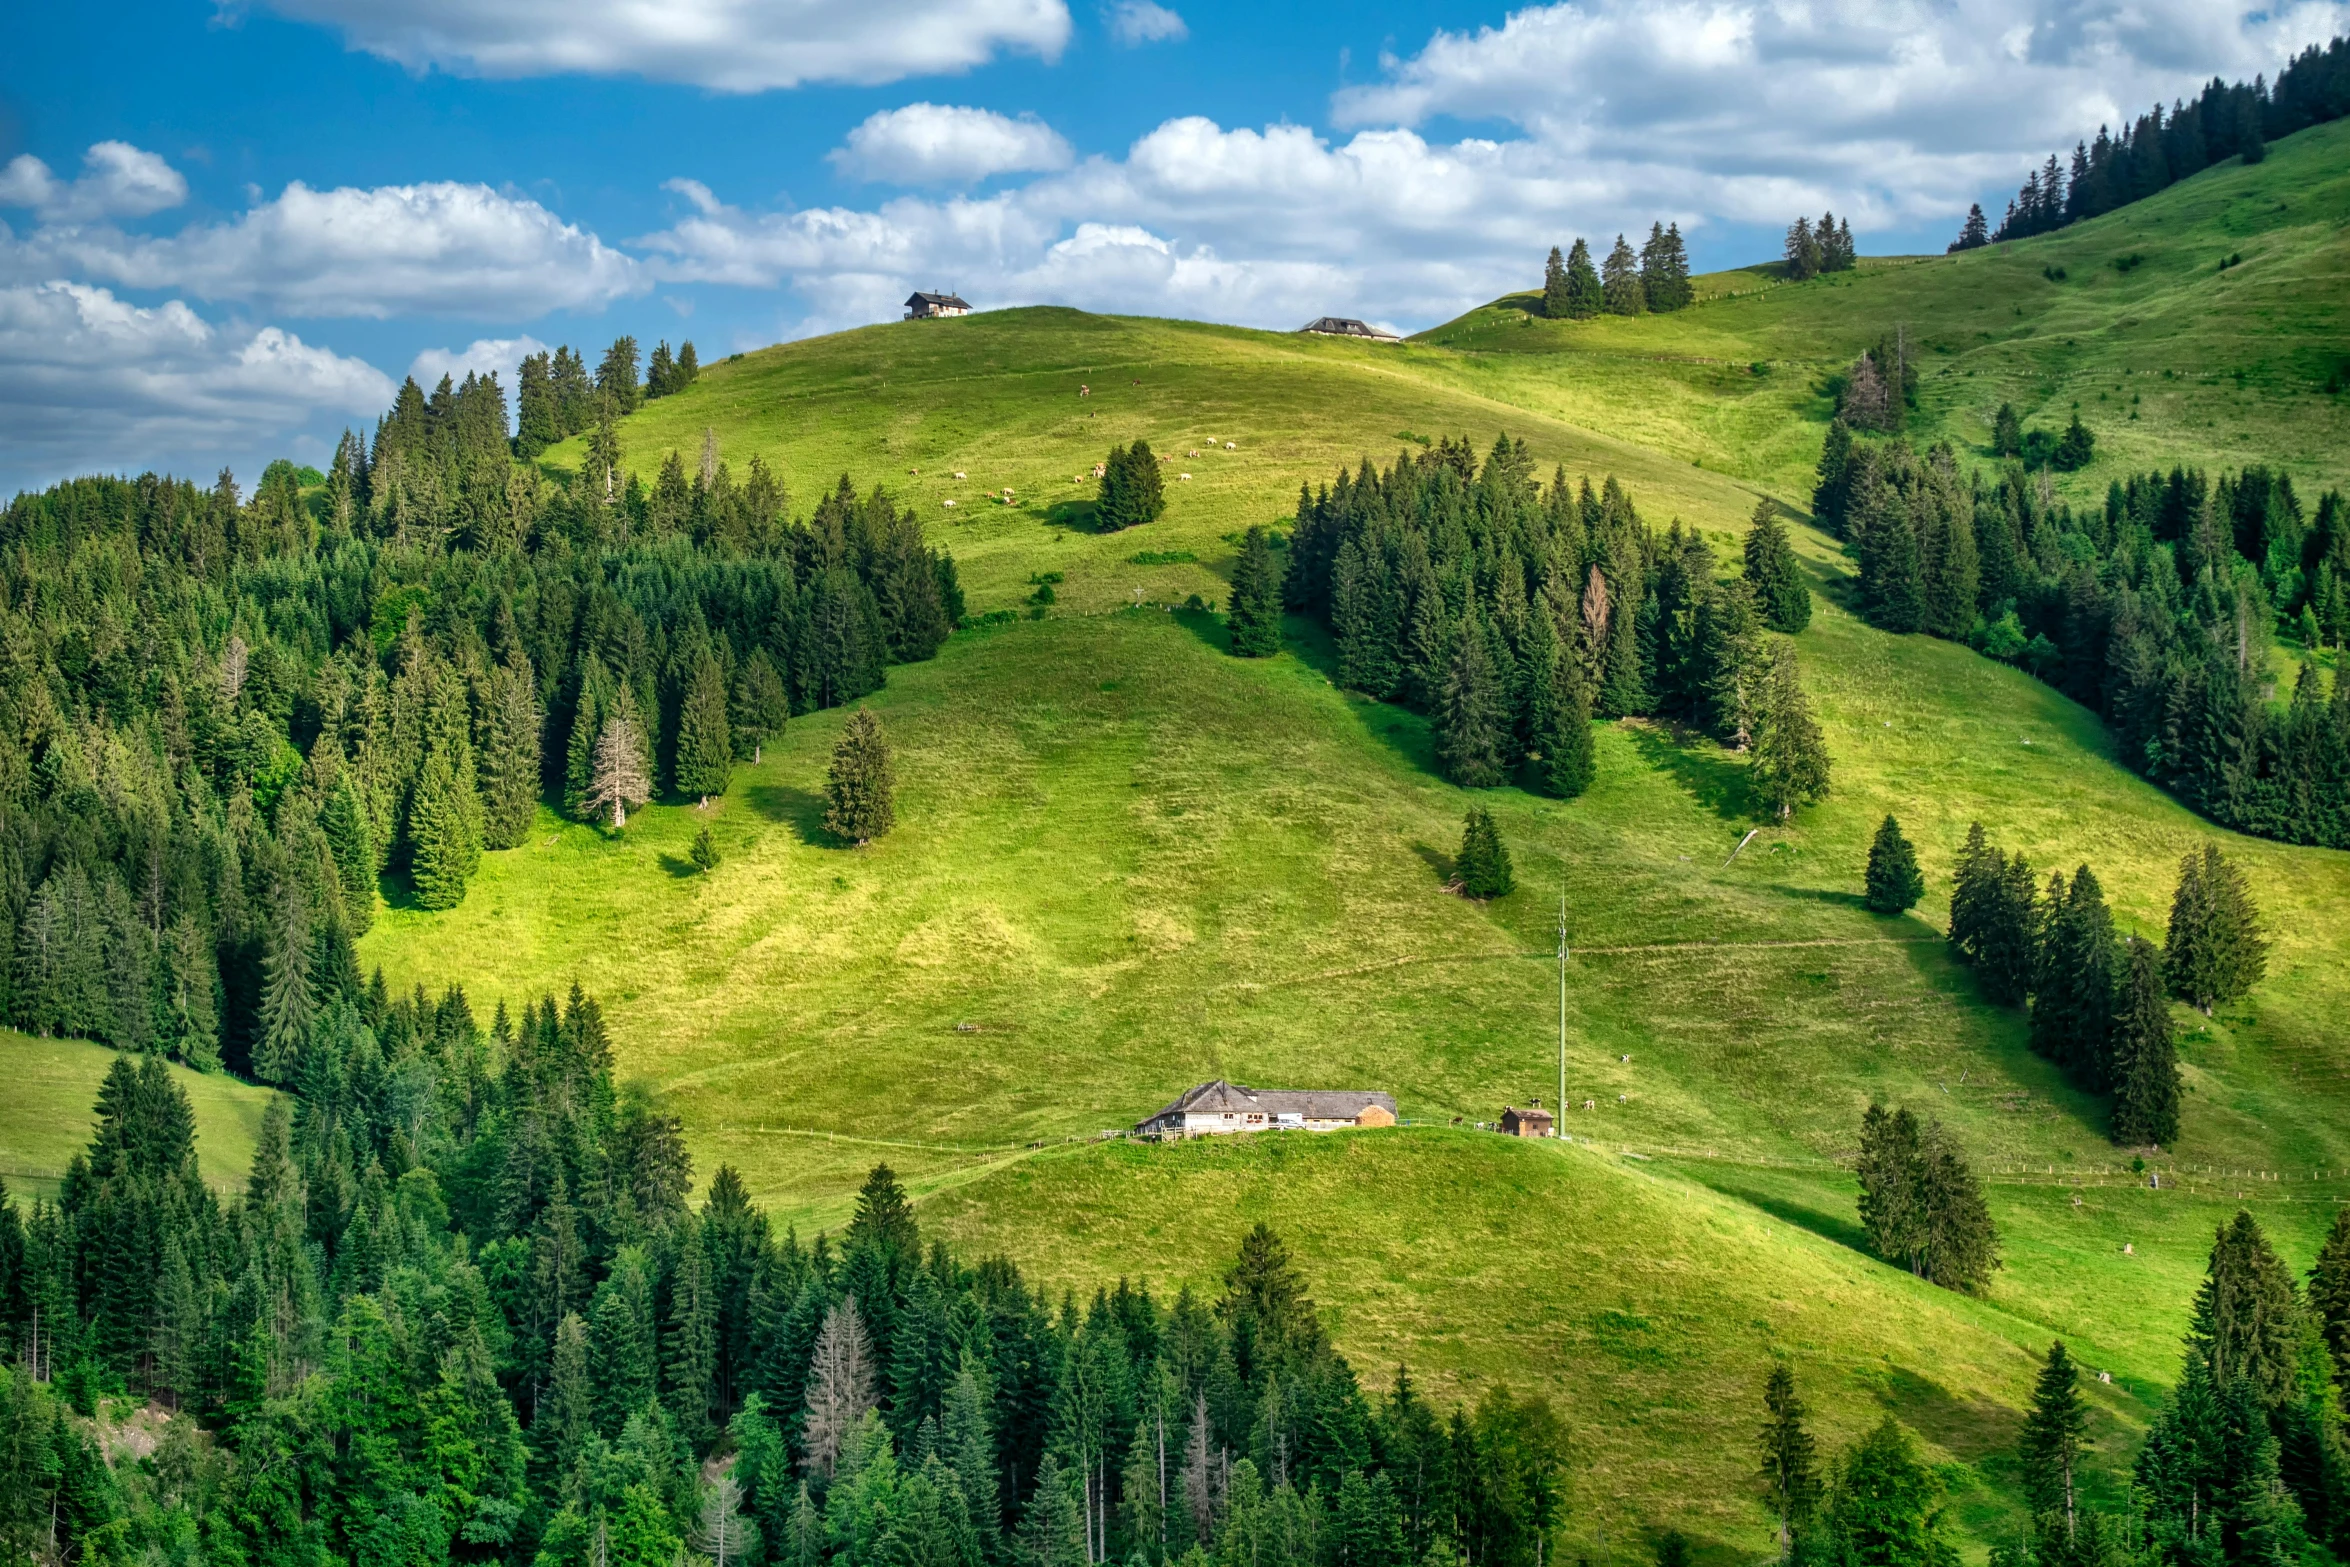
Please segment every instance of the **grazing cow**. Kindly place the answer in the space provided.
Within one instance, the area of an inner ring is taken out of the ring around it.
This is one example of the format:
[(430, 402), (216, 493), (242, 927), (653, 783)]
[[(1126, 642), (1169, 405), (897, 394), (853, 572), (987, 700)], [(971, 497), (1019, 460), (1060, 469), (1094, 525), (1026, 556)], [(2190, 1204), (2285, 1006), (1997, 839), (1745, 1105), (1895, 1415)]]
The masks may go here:
[(1090, 397), (1090, 385), (1081, 384), (1078, 395), (1081, 399)]
[(956, 500), (949, 498), (944, 501), (945, 508), (954, 508), (957, 504)]
[(1106, 476), (1106, 463), (1097, 463), (1093, 468), (1093, 477), (1099, 479)]
[(1192, 476), (1189, 472), (1184, 472), (1179, 474), (1179, 481), (1187, 481), (1191, 480)]
[(1228, 451), (1236, 450), (1236, 443), (1228, 441), (1224, 445), (1224, 449)]
[(953, 478), (959, 481), (964, 480), (968, 477), (965, 472), (958, 470), (953, 473)]

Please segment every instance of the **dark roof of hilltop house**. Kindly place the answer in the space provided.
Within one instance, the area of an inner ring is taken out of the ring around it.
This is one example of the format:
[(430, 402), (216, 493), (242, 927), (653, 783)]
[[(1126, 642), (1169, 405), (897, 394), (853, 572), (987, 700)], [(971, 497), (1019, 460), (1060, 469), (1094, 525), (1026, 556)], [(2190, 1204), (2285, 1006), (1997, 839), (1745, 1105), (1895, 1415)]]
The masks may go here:
[(969, 304), (957, 295), (916, 292), (906, 301), (908, 308), (924, 304), (942, 307), (969, 309)]
[(1325, 316), (1300, 329), (1302, 333), (1351, 336), (1391, 341), (1401, 341), (1393, 334), (1378, 330), (1357, 319)]
[(1377, 1105), (1394, 1116), (1397, 1106), (1391, 1094), (1380, 1091), (1328, 1090), (1256, 1090), (1219, 1079), (1192, 1088), (1148, 1119), (1154, 1120), (1173, 1114), (1259, 1113), (1264, 1115), (1295, 1114), (1315, 1120), (1352, 1120), (1368, 1105)]

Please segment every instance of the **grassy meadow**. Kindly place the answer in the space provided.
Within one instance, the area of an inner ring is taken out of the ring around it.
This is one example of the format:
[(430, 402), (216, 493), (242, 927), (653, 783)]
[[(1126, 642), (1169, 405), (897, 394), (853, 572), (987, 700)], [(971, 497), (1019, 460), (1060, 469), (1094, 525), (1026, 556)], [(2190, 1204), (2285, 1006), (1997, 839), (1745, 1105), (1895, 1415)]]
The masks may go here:
[[(1297, 621), (1279, 658), (1231, 659), (1217, 615), (1176, 606), (1222, 598), (1240, 530), (1291, 515), (1300, 483), (1440, 434), (1526, 439), (1544, 473), (1620, 477), (1653, 525), (1679, 517), (1730, 556), (1759, 493), (1801, 505), (1825, 425), (1821, 380), (1898, 322), (1926, 362), (1919, 432), (1979, 449), (1999, 400), (2060, 426), (2077, 402), (2100, 447), (2076, 494), (2153, 464), (2282, 462), (2306, 496), (2350, 478), (2350, 401), (2323, 386), (2350, 352), (2350, 121), (2062, 234), (1960, 257), (1869, 261), (1852, 275), (1789, 286), (1769, 266), (1702, 279), (1700, 305), (1675, 317), (1549, 323), (1507, 298), (1398, 348), (1045, 308), (876, 327), (732, 357), (621, 426), (626, 465), (650, 481), (668, 451), (773, 464), (802, 514), (843, 472), (908, 499), (959, 563), (974, 612), (1023, 605), (1039, 573), (1064, 575), (1049, 615), (965, 631), (871, 699), (896, 747), (898, 830), (860, 851), (821, 833), (824, 769), (845, 713), (800, 717), (708, 807), (656, 803), (616, 835), (544, 813), (525, 847), (491, 854), (457, 910), (385, 909), (360, 951), (396, 987), (463, 983), (480, 1015), (582, 982), (605, 1001), (622, 1072), (682, 1115), (700, 1174), (731, 1162), (781, 1223), (837, 1227), (872, 1163), (898, 1168), (933, 1230), (1073, 1291), (1129, 1275), (1210, 1290), (1247, 1223), (1272, 1221), (1298, 1251), (1342, 1347), (1375, 1386), (1400, 1362), (1449, 1394), (1500, 1380), (1558, 1401), (1577, 1444), (1575, 1528), (1588, 1540), (1677, 1525), (1719, 1559), (1763, 1548), (1745, 1446), (1769, 1360), (1789, 1356), (1832, 1435), (1898, 1412), (1949, 1466), (1975, 1558), (2014, 1520), (2011, 1449), (2037, 1356), (2059, 1332), (2097, 1370), (2098, 1486), (2110, 1489), (2177, 1368), (2177, 1342), (2214, 1225), (2250, 1205), (2298, 1269), (2350, 1189), (2350, 857), (2222, 834), (2119, 766), (2096, 719), (2042, 684), (1945, 642), (1877, 633), (1850, 612), (1842, 551), (1798, 526), (1819, 612), (1796, 644), (1836, 771), (1830, 800), (1757, 832), (1742, 758), (1654, 723), (1600, 725), (1598, 783), (1574, 803), (1490, 790), (1521, 886), (1483, 906), (1444, 891), (1469, 796), (1436, 775), (1426, 721), (1336, 689), (1327, 640)], [(2092, 864), (2126, 930), (2160, 931), (2180, 855), (2215, 838), (2246, 868), (2276, 941), (2267, 984), (2211, 1020), (2183, 1013), (2186, 1129), (2152, 1186), (2108, 1145), (2101, 1111), (2026, 1049), (2023, 1016), (1987, 1006), (1940, 941), (1953, 855), (1974, 819), (2041, 871)], [(1848, 1161), (1872, 1097), (1939, 1114), (1976, 1156), (2004, 1236), (2005, 1266), (1980, 1300), (1933, 1290), (1861, 1250)], [(1260, 1085), (1388, 1088), (1408, 1124), (1388, 1131), (1159, 1148), (1102, 1138), (1214, 1076)], [(0, 1169), (15, 1188), (53, 1183), (86, 1133), (105, 1050), (5, 1035), (20, 1090), (0, 1118)], [(1138, 437), (1169, 457), (1166, 517), (1115, 537), (1090, 532), (1091, 464)], [(1914, 916), (1888, 921), (1860, 905), (1865, 846), (1888, 811), (1918, 844), (1932, 891)], [(240, 1179), (265, 1094), (187, 1076), (213, 1181)], [(1568, 925), (1566, 1142), (1516, 1143), (1472, 1130), (1508, 1103), (1559, 1094), (1557, 921)], [(724, 863), (698, 873), (687, 850), (707, 824)]]
[[(116, 1053), (86, 1041), (39, 1038), (0, 1028), (0, 1062), (5, 1064), (9, 1085), (5, 1111), (0, 1113), (0, 1178), (14, 1195), (54, 1196), (74, 1156), (88, 1147), (95, 1120), (92, 1107)], [(224, 1195), (243, 1191), (270, 1091), (220, 1074), (200, 1074), (172, 1064), (170, 1073), (190, 1100), (196, 1118), (199, 1164), (207, 1184)]]

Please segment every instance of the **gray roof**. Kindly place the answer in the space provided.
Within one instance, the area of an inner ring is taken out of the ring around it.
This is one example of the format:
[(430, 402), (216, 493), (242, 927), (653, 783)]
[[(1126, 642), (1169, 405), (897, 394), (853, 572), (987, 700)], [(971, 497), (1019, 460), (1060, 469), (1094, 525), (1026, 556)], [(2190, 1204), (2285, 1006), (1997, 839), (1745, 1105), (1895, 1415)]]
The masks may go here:
[(1269, 1116), (1296, 1114), (1316, 1120), (1352, 1120), (1366, 1107), (1376, 1104), (1391, 1116), (1397, 1113), (1395, 1098), (1386, 1092), (1369, 1090), (1256, 1090), (1219, 1079), (1190, 1089), (1149, 1119), (1154, 1120), (1174, 1114), (1260, 1113)]
[(1387, 339), (1393, 338), (1394, 334), (1382, 332), (1357, 319), (1325, 316), (1316, 320), (1300, 330), (1304, 333)]
[(918, 292), (910, 296), (906, 303), (909, 308), (921, 304), (928, 304), (966, 309), (970, 308), (967, 303), (957, 295)]

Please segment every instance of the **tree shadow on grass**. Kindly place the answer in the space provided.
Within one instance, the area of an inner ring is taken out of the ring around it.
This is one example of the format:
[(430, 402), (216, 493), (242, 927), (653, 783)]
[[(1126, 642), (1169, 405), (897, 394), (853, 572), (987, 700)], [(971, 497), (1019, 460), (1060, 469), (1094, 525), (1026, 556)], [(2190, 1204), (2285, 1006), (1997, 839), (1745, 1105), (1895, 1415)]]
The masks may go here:
[(1705, 1184), (1724, 1195), (1746, 1203), (1778, 1219), (1862, 1254), (1870, 1256), (1867, 1233), (1855, 1219), (1828, 1211), (1784, 1194), (1743, 1186), (1734, 1180), (1700, 1175)]
[(2021, 1433), (2022, 1418), (2017, 1411), (1987, 1399), (1957, 1395), (1939, 1383), (1900, 1367), (1888, 1371), (1876, 1393), (1879, 1402), (1929, 1441), (1967, 1463), (1997, 1453), (2012, 1452)]
[[(1860, 910), (1866, 910), (1865, 895), (1843, 890), (1796, 887), (1774, 884), (1768, 889), (1778, 895), (1786, 898)], [(1911, 935), (1927, 933), (1920, 922), (1905, 919), (1887, 922), (1892, 934)], [(1919, 925), (1915, 931), (1904, 927)]]
[(828, 804), (823, 797), (811, 791), (785, 784), (755, 783), (744, 789), (744, 798), (754, 811), (765, 819), (790, 826), (805, 844), (829, 848), (835, 841), (822, 824)]
[(700, 869), (687, 859), (664, 852), (658, 855), (658, 860), (662, 869), (674, 879), (686, 879), (700, 874)]
[(1412, 846), (1414, 854), (1435, 873), (1440, 886), (1449, 886), (1453, 882), (1456, 870), (1456, 862), (1454, 856), (1426, 843), (1415, 841)]
[(1046, 525), (1063, 531), (1090, 535), (1099, 533), (1097, 502), (1090, 500), (1062, 499), (1050, 503), (1043, 509), (1043, 519)]
[[(1348, 706), (1363, 729), (1416, 770), (1431, 776), (1442, 776), (1435, 755), (1432, 727), (1428, 719), (1400, 705), (1347, 693)], [(1338, 660), (1334, 639), (1325, 628), (1303, 616), (1285, 616), (1285, 651), (1337, 686)]]
[(1723, 820), (1752, 825), (1760, 820), (1754, 809), (1746, 768), (1734, 762), (1710, 741), (1702, 739), (1679, 740), (1655, 725), (1640, 724), (1625, 726), (1643, 760), (1668, 775), (1694, 799)]

